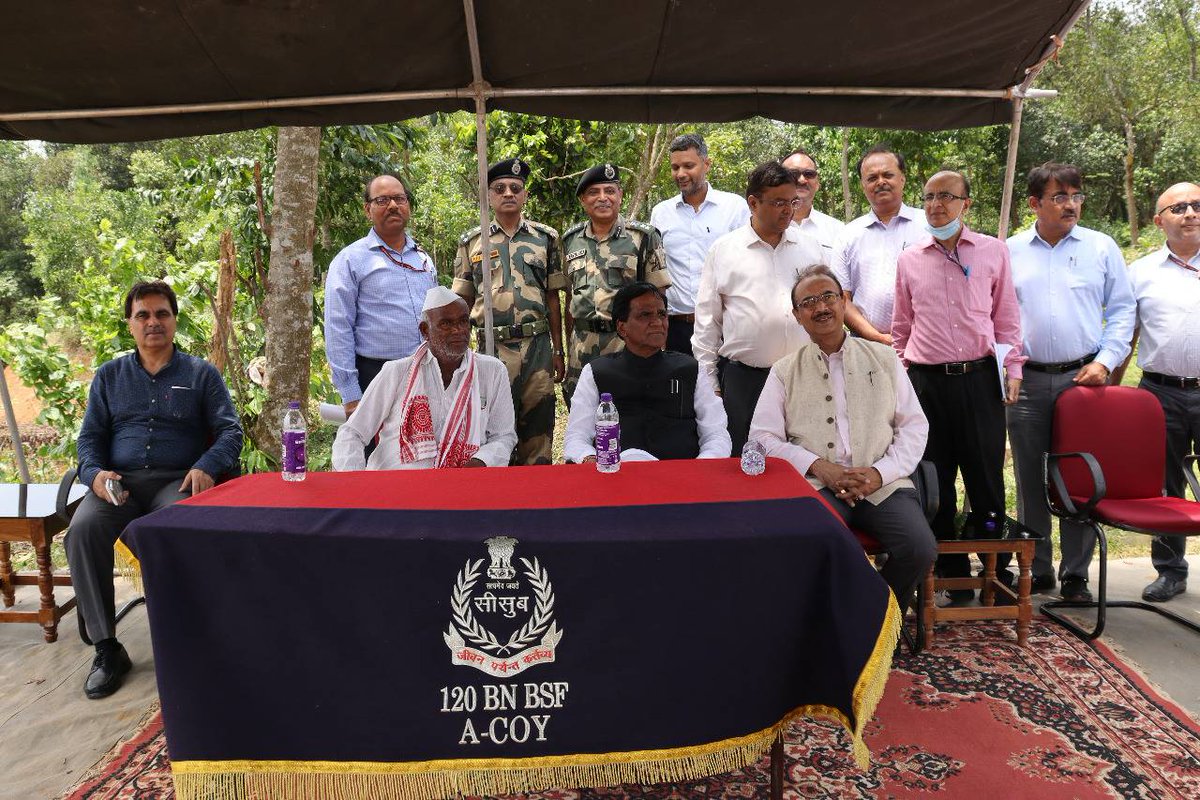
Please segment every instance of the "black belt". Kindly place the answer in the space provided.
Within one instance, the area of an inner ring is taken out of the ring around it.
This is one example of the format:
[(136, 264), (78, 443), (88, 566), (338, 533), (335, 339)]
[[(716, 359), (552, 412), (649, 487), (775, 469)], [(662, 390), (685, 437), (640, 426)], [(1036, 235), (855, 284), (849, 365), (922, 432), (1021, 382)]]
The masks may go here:
[(922, 364), (910, 362), (908, 369), (920, 371), (951, 375), (962, 375), (981, 368), (994, 364), (994, 357), (990, 355), (973, 361), (957, 362), (952, 362), (941, 364)]
[(1179, 377), (1146, 371), (1143, 372), (1144, 379), (1156, 384), (1183, 389), (1200, 389), (1200, 377)]
[(684, 323), (695, 323), (695, 313), (687, 313), (685, 314), (669, 314), (669, 320), (677, 320)]
[(725, 366), (732, 366), (761, 373), (768, 373), (772, 367), (756, 367), (736, 360), (720, 357), (724, 362)]
[(1031, 361), (1027, 361), (1024, 365), (1026, 369), (1049, 374), (1061, 374), (1075, 370), (1095, 360), (1097, 353), (1094, 353), (1073, 361), (1058, 363), (1040, 363)]
[(574, 330), (579, 331), (599, 333), (616, 333), (615, 323), (611, 321), (598, 319), (575, 319), (573, 322)]

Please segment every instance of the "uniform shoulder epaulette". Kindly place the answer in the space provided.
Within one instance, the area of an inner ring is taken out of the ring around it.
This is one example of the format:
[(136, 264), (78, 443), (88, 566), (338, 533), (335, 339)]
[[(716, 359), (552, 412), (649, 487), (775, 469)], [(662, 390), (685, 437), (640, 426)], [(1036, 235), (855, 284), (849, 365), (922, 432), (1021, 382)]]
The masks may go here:
[(643, 222), (636, 220), (625, 220), (625, 227), (631, 229), (639, 231), (645, 234), (653, 234), (657, 229), (649, 223)]
[(552, 239), (556, 239), (559, 238), (559, 233), (555, 228), (540, 222), (533, 220), (527, 220), (528, 224), (535, 229), (545, 234)]
[(583, 230), (587, 223), (587, 221), (582, 221), (573, 225), (565, 230), (562, 235), (563, 239), (576, 234)]
[(461, 236), (459, 242), (459, 246), (465, 246), (473, 239), (479, 236), (480, 230), (480, 226), (475, 226)]

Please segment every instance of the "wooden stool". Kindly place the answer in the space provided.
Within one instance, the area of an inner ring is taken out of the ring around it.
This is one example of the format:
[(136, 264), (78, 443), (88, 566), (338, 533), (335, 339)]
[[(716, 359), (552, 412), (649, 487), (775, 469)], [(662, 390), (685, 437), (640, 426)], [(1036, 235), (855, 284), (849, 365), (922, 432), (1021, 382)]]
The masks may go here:
[[(1031, 569), (1037, 535), (1031, 538), (952, 540), (938, 541), (938, 553), (978, 553), (984, 565), (983, 574), (977, 577), (949, 578), (937, 578), (932, 566), (924, 583), (922, 598), (926, 642), (932, 642), (935, 636), (935, 624), (940, 621), (1010, 619), (1016, 620), (1017, 638), (1019, 646), (1026, 646), (1032, 614), (1031, 589)], [(934, 596), (938, 590), (960, 590), (965, 589), (982, 589), (981, 607), (935, 607)], [(1015, 554), (1019, 570), (1016, 593), (996, 577), (997, 554), (1006, 552)], [(1015, 605), (995, 605), (996, 591), (1014, 601)]]

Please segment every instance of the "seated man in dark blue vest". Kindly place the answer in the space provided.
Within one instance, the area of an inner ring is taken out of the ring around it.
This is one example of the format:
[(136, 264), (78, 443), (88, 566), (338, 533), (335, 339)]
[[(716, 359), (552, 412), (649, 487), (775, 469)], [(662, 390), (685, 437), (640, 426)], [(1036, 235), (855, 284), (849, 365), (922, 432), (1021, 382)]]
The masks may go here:
[(699, 371), (697, 360), (688, 355), (664, 351), (667, 334), (667, 300), (660, 290), (648, 282), (636, 282), (621, 289), (613, 299), (612, 313), (618, 335), (625, 343), (623, 350), (595, 358), (583, 368), (573, 396), (563, 448), (566, 462), (595, 461), (595, 420), (600, 393), (611, 393), (620, 416), (622, 460), (639, 460), (730, 457), (731, 445), (724, 408), (707, 375)]

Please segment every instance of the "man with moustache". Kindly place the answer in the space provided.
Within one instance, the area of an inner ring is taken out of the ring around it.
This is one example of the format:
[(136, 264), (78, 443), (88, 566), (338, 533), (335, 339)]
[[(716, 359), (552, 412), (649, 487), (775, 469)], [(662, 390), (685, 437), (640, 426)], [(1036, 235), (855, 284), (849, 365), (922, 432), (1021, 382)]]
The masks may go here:
[[(1166, 471), (1164, 483), (1167, 495), (1184, 498), (1183, 458), (1200, 445), (1200, 184), (1182, 183), (1171, 186), (1157, 200), (1154, 221), (1167, 237), (1164, 247), (1130, 265), (1130, 277), (1137, 308), (1138, 329), (1141, 341), (1137, 360), (1144, 373), (1139, 386), (1155, 394), (1163, 407), (1166, 424)], [(1151, 558), (1159, 577), (1144, 589), (1142, 599), (1153, 602), (1165, 602), (1185, 591), (1188, 571), (1185, 536), (1158, 536), (1152, 541)]]
[[(928, 234), (900, 255), (897, 265), (892, 333), (895, 347), (905, 365), (930, 426), (924, 458), (936, 465), (940, 502), (931, 527), (939, 540), (955, 539), (956, 478), (960, 469), (974, 517), (981, 520), (1006, 518), (1003, 467), (1006, 434), (1004, 407), (1018, 400), (1022, 374), (1020, 311), (1015, 295), (1007, 247), (997, 239), (971, 231), (961, 220), (971, 203), (969, 181), (960, 173), (945, 170), (932, 176), (924, 187), (923, 200)], [(965, 577), (970, 573), (967, 554), (947, 554), (938, 557), (938, 570), (942, 577)], [(1002, 392), (996, 360), (996, 344), (1012, 346), (1002, 362), (1006, 373)], [(1011, 585), (1013, 576), (1006, 570), (1011, 554), (1001, 554), (997, 560), (997, 576)], [(974, 598), (974, 591), (951, 590), (951, 601), (965, 602)], [(971, 525), (967, 532), (975, 535), (981, 526)]]
[(691, 337), (694, 331), (696, 291), (705, 257), (711, 244), (722, 235), (747, 223), (750, 211), (743, 197), (711, 187), (707, 179), (712, 164), (704, 138), (697, 134), (686, 134), (675, 138), (669, 146), (672, 177), (681, 193), (658, 203), (651, 212), (650, 222), (661, 234), (671, 285), (667, 290), (668, 316), (667, 349), (692, 356)]
[(774, 364), (758, 401), (749, 436), (765, 445), (767, 455), (787, 459), (818, 491), (847, 524), (874, 535), (889, 555), (880, 573), (895, 594), (902, 614), (936, 555), (936, 543), (909, 475), (914, 471), (924, 451), (929, 425), (896, 353), (886, 345), (848, 336), (843, 326), (845, 302), (841, 285), (825, 265), (802, 270), (791, 292), (794, 317), (812, 340)]
[(802, 232), (814, 237), (832, 258), (838, 243), (844, 234), (845, 223), (819, 211), (814, 206), (815, 195), (820, 190), (820, 181), (814, 158), (804, 150), (799, 148), (792, 151), (782, 162), (796, 177), (798, 189), (797, 197), (802, 202), (793, 212), (793, 223), (799, 227)]
[(620, 212), (623, 195), (617, 166), (606, 162), (584, 171), (577, 186), (577, 195), (589, 218), (564, 231), (563, 237), (564, 263), (569, 300), (567, 327), (569, 343), (567, 373), (563, 388), (563, 400), (570, 406), (572, 394), (584, 366), (597, 356), (621, 349), (611, 311), (612, 299), (622, 286), (645, 280), (663, 290), (672, 284), (663, 260), (661, 236), (652, 225), (624, 218)]
[[(419, 328), (423, 341), (412, 356), (386, 363), (365, 393), (357, 410), (338, 430), (331, 452), (335, 471), (507, 466), (517, 439), (514, 424), (514, 411), (506, 366), (498, 359), (469, 350), (470, 320), (468, 304), (448, 288), (436, 285), (425, 296)], [(368, 459), (364, 458), (364, 445), (378, 435), (379, 443)]]
[(355, 410), (364, 392), (386, 362), (410, 355), (421, 342), (418, 326), (421, 301), (437, 281), (433, 261), (405, 230), (411, 215), (413, 196), (399, 176), (380, 174), (366, 183), (364, 209), (373, 226), (366, 236), (343, 249), (330, 263), (325, 290), (325, 329), (326, 353), (335, 387), (340, 394), (347, 416)]
[[(1043, 536), (1036, 544), (1033, 568), (1033, 590), (1041, 592), (1055, 587), (1049, 511), (1044, 500), (1043, 454), (1050, 449), (1054, 405), (1059, 393), (1073, 385), (1103, 385), (1128, 354), (1137, 311), (1120, 249), (1110, 236), (1077, 225), (1083, 199), (1082, 176), (1075, 166), (1048, 162), (1029, 171), (1027, 199), (1036, 216), (1035, 225), (1007, 240), (1021, 319), (1024, 352), (1028, 356), (1018, 402), (1006, 409), (1017, 489), (1017, 514), (1020, 522)], [(1091, 526), (1063, 518), (1060, 523), (1062, 557), (1059, 569), (1062, 600), (1091, 601), (1086, 579), (1096, 540)]]
[(847, 224), (831, 267), (847, 293), (846, 324), (859, 337), (888, 344), (892, 343), (892, 324), (897, 258), (906, 248), (925, 238), (925, 214), (919, 209), (907, 205), (902, 201), (906, 179), (906, 165), (904, 156), (884, 143), (868, 149), (859, 160), (857, 168), (864, 193), (872, 210)]
[(507, 366), (515, 409), (518, 444), (513, 456), (513, 465), (551, 464), (555, 413), (554, 383), (565, 377), (559, 293), (565, 287), (558, 233), (549, 226), (525, 218), (522, 213), (527, 196), (526, 187), (530, 165), (518, 158), (497, 162), (488, 170), (489, 198), (494, 217), (489, 230), (486, 255), (482, 250), (479, 225), (461, 237), (455, 260), (453, 290), (473, 306), (472, 317), (479, 346), (485, 344), (483, 288), (485, 263), (491, 272), (493, 331), (497, 357)]
[(780, 357), (796, 350), (808, 338), (793, 318), (787, 292), (802, 269), (817, 264), (827, 264), (828, 257), (817, 241), (791, 224), (793, 211), (798, 204), (796, 177), (777, 160), (758, 165), (748, 176), (746, 194), (751, 216), (749, 223), (715, 241), (705, 260), (696, 305), (696, 329), (691, 343), (702, 370), (718, 385), (728, 419), (733, 454), (739, 456), (747, 438), (754, 408), (771, 367)]
[(573, 398), (564, 445), (564, 458), (571, 463), (596, 461), (594, 442), (596, 413), (601, 393), (610, 393), (620, 414), (622, 459), (642, 459), (727, 458), (731, 452), (725, 412), (708, 376), (699, 371), (697, 361), (689, 355), (663, 350), (668, 335), (667, 300), (657, 288), (645, 281), (622, 288), (614, 298), (612, 306), (618, 334), (625, 344), (624, 350), (594, 358), (583, 370)]

